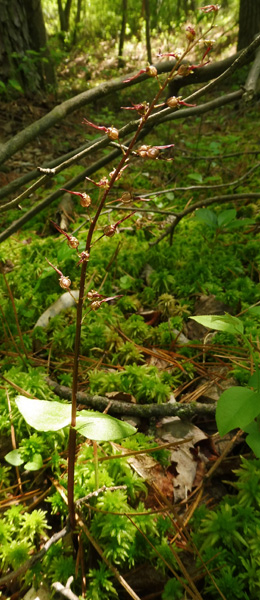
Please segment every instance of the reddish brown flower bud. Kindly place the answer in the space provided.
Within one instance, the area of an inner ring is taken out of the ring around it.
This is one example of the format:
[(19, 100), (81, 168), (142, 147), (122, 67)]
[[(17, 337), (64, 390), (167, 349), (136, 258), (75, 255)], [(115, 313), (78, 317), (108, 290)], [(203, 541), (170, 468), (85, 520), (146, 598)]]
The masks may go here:
[(103, 230), (103, 234), (108, 237), (113, 237), (116, 231), (116, 229), (115, 225), (107, 225)]
[(186, 36), (189, 42), (192, 42), (194, 39), (196, 35), (195, 29), (191, 26), (188, 26), (186, 29)]
[(177, 72), (178, 75), (183, 76), (188, 76), (192, 70), (190, 65), (182, 64), (181, 64), (178, 69)]
[(67, 290), (69, 289), (71, 284), (71, 280), (67, 277), (63, 275), (62, 274), (59, 280), (59, 284), (62, 289), (66, 289)]
[(203, 6), (205, 7), (201, 7), (198, 9), (204, 12), (204, 13), (208, 13), (214, 11), (216, 12), (217, 11), (220, 9), (220, 5), (216, 4), (217, 5), (210, 4), (212, 5)]
[(157, 70), (155, 66), (151, 65), (150, 65), (146, 67), (146, 72), (149, 76), (154, 77), (158, 76), (157, 75)]
[(123, 192), (123, 193), (120, 199), (119, 199), (123, 204), (127, 204), (131, 202), (132, 200), (132, 196), (130, 192)]
[(91, 303), (91, 307), (94, 311), (98, 309), (101, 306), (102, 302), (103, 301), (99, 301), (97, 300)]
[(75, 249), (77, 249), (79, 244), (79, 240), (75, 237), (73, 236), (69, 236), (68, 238), (68, 242), (67, 242), (69, 247)]
[(118, 130), (114, 127), (112, 126), (107, 129), (107, 134), (109, 138), (113, 140), (117, 140), (119, 138), (119, 134)]
[(81, 254), (77, 255), (80, 257), (80, 261), (79, 261), (78, 265), (84, 262), (87, 262), (89, 260), (90, 254), (88, 252), (84, 251), (82, 251)]
[(152, 147), (147, 150), (147, 157), (150, 158), (154, 159), (158, 157), (160, 152), (158, 148), (156, 147)]
[(90, 290), (87, 294), (87, 298), (90, 300), (93, 300), (95, 298), (100, 298), (102, 297), (98, 292), (94, 290)]
[(178, 106), (178, 98), (174, 96), (171, 96), (173, 97), (168, 98), (166, 102), (166, 103), (169, 107), (174, 108)]
[(84, 193), (83, 193), (81, 197), (80, 204), (82, 207), (86, 208), (90, 206), (91, 202), (91, 198), (88, 194)]

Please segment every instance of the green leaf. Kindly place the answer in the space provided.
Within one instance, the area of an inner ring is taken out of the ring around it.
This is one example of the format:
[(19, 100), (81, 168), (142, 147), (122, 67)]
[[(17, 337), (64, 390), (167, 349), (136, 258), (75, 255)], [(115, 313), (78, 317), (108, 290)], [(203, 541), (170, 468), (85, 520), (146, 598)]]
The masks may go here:
[(204, 326), (215, 330), (222, 331), (236, 335), (239, 334), (243, 334), (244, 329), (242, 321), (236, 317), (230, 315), (226, 313), (225, 315), (205, 315), (193, 317), (188, 317), (194, 320), (200, 324)]
[(204, 224), (213, 229), (216, 229), (218, 224), (218, 220), (216, 214), (212, 211), (208, 209), (197, 209), (195, 213), (195, 219), (200, 223)]
[(216, 410), (216, 422), (221, 437), (231, 430), (237, 428), (245, 429), (250, 422), (257, 417), (260, 412), (260, 393), (251, 390), (247, 388), (235, 386), (223, 392), (219, 399)]
[(258, 368), (256, 368), (256, 369), (252, 376), (249, 378), (247, 386), (254, 389), (255, 391), (259, 391), (260, 393), (260, 369)]
[(47, 401), (35, 399), (29, 399), (21, 395), (16, 398), (16, 403), (19, 410), (28, 424), (32, 427), (39, 431), (57, 431), (69, 425), (71, 420), (71, 406), (69, 405), (54, 401)]
[(22, 93), (23, 93), (23, 89), (18, 81), (14, 79), (9, 79), (8, 82), (9, 85), (18, 91)]
[(218, 226), (221, 228), (228, 226), (229, 224), (230, 223), (236, 219), (236, 217), (237, 211), (234, 209), (231, 209), (223, 211), (218, 215)]
[(254, 421), (248, 425), (245, 429), (245, 430), (248, 434), (246, 438), (246, 441), (248, 445), (253, 451), (257, 458), (260, 458), (260, 432), (259, 425), (260, 424), (255, 421)]
[(11, 451), (5, 456), (5, 460), (10, 464), (13, 466), (20, 466), (24, 461), (21, 457), (20, 451), (17, 449)]
[(43, 466), (43, 462), (42, 457), (40, 454), (37, 453), (33, 455), (33, 457), (32, 461), (27, 462), (24, 466), (24, 468), (30, 471), (33, 471), (38, 470)]
[(112, 441), (130, 436), (136, 433), (136, 429), (131, 425), (126, 422), (117, 419), (106, 414), (99, 413), (95, 411), (86, 411), (84, 410), (78, 413), (77, 419), (76, 430), (85, 437), (93, 440), (102, 441)]
[(202, 183), (203, 181), (203, 179), (201, 173), (193, 172), (194, 173), (190, 173), (186, 176), (190, 179), (196, 182), (197, 183)]
[(257, 317), (260, 317), (260, 306), (258, 305), (259, 306), (255, 306), (248, 309), (248, 313), (251, 313), (249, 314)]

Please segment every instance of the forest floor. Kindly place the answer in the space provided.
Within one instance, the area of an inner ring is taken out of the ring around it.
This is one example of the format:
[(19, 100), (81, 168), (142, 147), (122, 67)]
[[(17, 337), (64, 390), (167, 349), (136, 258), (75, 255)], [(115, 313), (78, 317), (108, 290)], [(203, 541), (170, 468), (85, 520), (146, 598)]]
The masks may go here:
[[(31, 586), (45, 585), (49, 597), (51, 584), (69, 585), (75, 594), (94, 600), (134, 597), (144, 600), (197, 598), (257, 599), (260, 573), (256, 532), (260, 528), (259, 493), (260, 465), (245, 440), (245, 434), (236, 427), (221, 437), (217, 431), (214, 409), (222, 393), (236, 386), (249, 386), (259, 360), (260, 308), (259, 202), (249, 195), (259, 191), (259, 155), (258, 100), (249, 105), (229, 105), (211, 114), (159, 126), (144, 142), (153, 145), (175, 144), (174, 150), (168, 148), (159, 161), (145, 161), (135, 156), (110, 199), (112, 203), (125, 191), (150, 198), (148, 203), (137, 203), (136, 214), (123, 223), (114, 238), (104, 238), (92, 249), (87, 290), (95, 288), (105, 297), (120, 296), (84, 317), (78, 383), (81, 392), (106, 399), (109, 414), (118, 415), (114, 406), (132, 405), (131, 420), (140, 433), (119, 444), (108, 442), (98, 444), (98, 476), (92, 443), (79, 435), (75, 491), (77, 500), (90, 494), (80, 517), (84, 522), (76, 552), (68, 536), (53, 544), (42, 560), (32, 559), (66, 523), (66, 471), (67, 431), (36, 433), (18, 413), (15, 403), (16, 394), (46, 400), (57, 400), (49, 381), (70, 389), (75, 335), (75, 307), (55, 309), (45, 326), (37, 325), (39, 319), (61, 297), (56, 274), (44, 258), (56, 265), (73, 280), (73, 289), (78, 290), (79, 269), (70, 249), (49, 222), (68, 210), (57, 200), (1, 245), (2, 290), (1, 295), (2, 373), (1, 402), (1, 505), (0, 537), (2, 541), (0, 586), (4, 598), (22, 598)], [(144, 88), (139, 85), (73, 114), (4, 164), (0, 178), (1, 186), (95, 137), (82, 129), (83, 117), (95, 123), (118, 126), (128, 121), (128, 111), (119, 112), (120, 107), (143, 101)], [(21, 99), (0, 103), (0, 143), (52, 109), (56, 103), (52, 96), (37, 101)], [(233, 331), (211, 331), (192, 320), (189, 316), (227, 313), (240, 318), (253, 351)], [(186, 216), (175, 229), (172, 246), (167, 238), (157, 241), (173, 219), (159, 211), (178, 212), (194, 203), (224, 193), (233, 197)], [(74, 200), (66, 223), (70, 234), (80, 227), (80, 249), (84, 248), (89, 213)], [(66, 182), (88, 164), (86, 160), (54, 178), (54, 189), (66, 188)], [(241, 86), (246, 76), (246, 67), (214, 94), (221, 94)], [(49, 186), (41, 188), (21, 205), (22, 212), (49, 194)], [(17, 218), (17, 210), (0, 215), (3, 229)], [(9, 467), (4, 457), (15, 449), (14, 432), (19, 450)], [(145, 89), (148, 101), (154, 96), (154, 82), (149, 82)], [(163, 417), (166, 406), (179, 406), (173, 416)], [(84, 189), (98, 203), (98, 195), (89, 183)], [(111, 215), (102, 215), (99, 228), (111, 223)], [(249, 198), (235, 199), (232, 194), (244, 192)], [(153, 406), (159, 407), (155, 417), (148, 415)], [(107, 175), (105, 167), (93, 179)], [(117, 568), (128, 585), (122, 585)], [(86, 407), (83, 396), (78, 408)], [(126, 215), (117, 211), (117, 219)]]

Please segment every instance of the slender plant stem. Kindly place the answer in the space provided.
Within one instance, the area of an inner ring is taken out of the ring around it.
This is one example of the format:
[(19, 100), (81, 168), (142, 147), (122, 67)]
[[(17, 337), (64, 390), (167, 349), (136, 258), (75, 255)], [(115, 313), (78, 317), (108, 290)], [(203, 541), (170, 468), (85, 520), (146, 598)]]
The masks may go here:
[[(81, 268), (79, 299), (77, 306), (76, 329), (73, 372), (72, 397), (71, 424), (70, 429), (68, 451), (68, 508), (71, 527), (75, 529), (76, 520), (75, 516), (74, 491), (74, 478), (76, 445), (76, 432), (75, 428), (76, 422), (76, 411), (78, 383), (78, 373), (80, 349), (81, 331), (85, 283), (88, 263), (84, 261)], [(158, 91), (145, 114), (140, 120), (136, 131), (134, 135), (111, 177), (108, 185), (104, 192), (89, 228), (86, 243), (85, 251), (90, 254), (93, 235), (96, 227), (97, 222), (102, 211), (107, 197), (123, 167), (128, 159), (141, 131), (146, 123), (161, 95), (167, 86), (170, 80), (175, 76), (182, 61), (185, 57), (196, 45), (200, 38), (196, 38), (191, 42), (189, 41), (186, 48), (179, 59), (175, 63), (170, 73), (166, 78)], [(212, 24), (206, 33), (211, 30), (215, 18), (213, 18)]]

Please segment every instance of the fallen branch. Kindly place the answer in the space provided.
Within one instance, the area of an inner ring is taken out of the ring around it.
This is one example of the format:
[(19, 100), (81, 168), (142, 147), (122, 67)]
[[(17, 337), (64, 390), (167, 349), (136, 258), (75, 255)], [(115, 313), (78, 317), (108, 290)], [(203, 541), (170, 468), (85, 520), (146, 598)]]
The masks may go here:
[[(177, 416), (182, 419), (189, 420), (195, 416), (215, 416), (216, 403), (208, 404), (193, 403), (191, 404), (170, 403), (162, 404), (136, 404), (114, 401), (105, 397), (89, 394), (82, 392), (77, 392), (77, 403), (91, 407), (101, 412), (109, 405), (109, 413), (112, 415), (123, 415), (143, 417), (147, 418), (156, 417)], [(56, 395), (63, 399), (71, 401), (71, 389), (65, 386), (62, 386), (47, 376), (46, 381)]]
[[(108, 82), (103, 83), (92, 89), (81, 93), (55, 107), (43, 117), (26, 128), (14, 136), (9, 141), (2, 145), (0, 152), (0, 164), (4, 163), (5, 161), (31, 141), (62, 120), (68, 115), (84, 106), (119, 90), (141, 83), (150, 78), (145, 73), (132, 80), (125, 83), (126, 75)], [(243, 51), (228, 58), (197, 70), (200, 71), (199, 78), (199, 82), (207, 81), (229, 67), (237, 56), (243, 56), (243, 60), (239, 63), (239, 67), (251, 59), (252, 50), (244, 55)], [(164, 61), (155, 64), (158, 74), (166, 73), (172, 70), (175, 61)], [(180, 78), (179, 83), (180, 87), (186, 84), (183, 80), (188, 78)], [(194, 75), (190, 75), (188, 84), (193, 82)], [(135, 73), (131, 73), (126, 77), (131, 79)]]

